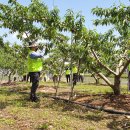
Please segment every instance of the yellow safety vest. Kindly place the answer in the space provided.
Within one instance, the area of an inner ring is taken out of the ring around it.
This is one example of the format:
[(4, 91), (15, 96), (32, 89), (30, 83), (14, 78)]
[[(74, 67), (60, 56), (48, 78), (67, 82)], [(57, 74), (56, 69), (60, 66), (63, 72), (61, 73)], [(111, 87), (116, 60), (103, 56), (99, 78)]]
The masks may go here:
[(73, 67), (72, 70), (73, 73), (77, 73), (78, 70), (77, 67)]
[(36, 58), (34, 59), (30, 58), (30, 54), (34, 51), (30, 51), (28, 55), (28, 72), (40, 72), (42, 69), (42, 59), (40, 58)]
[(72, 72), (69, 70), (70, 69), (66, 70), (66, 75), (68, 75)]

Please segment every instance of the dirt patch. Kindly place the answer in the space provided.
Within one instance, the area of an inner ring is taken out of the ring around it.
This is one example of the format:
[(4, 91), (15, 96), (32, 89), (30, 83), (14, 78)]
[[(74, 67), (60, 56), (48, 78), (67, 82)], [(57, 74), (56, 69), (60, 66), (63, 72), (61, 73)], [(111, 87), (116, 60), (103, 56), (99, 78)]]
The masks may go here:
[(15, 86), (16, 84), (16, 82), (4, 82), (6, 83), (2, 83), (1, 86)]
[[(100, 106), (106, 109), (109, 109), (122, 111), (129, 112), (130, 110), (130, 95), (127, 94), (121, 95), (116, 96), (112, 94), (84, 94), (79, 92), (81, 91), (75, 91), (74, 97), (74, 101), (82, 104), (89, 104), (93, 106)], [(56, 91), (56, 88), (53, 86), (48, 86), (40, 85), (38, 88), (37, 92), (41, 92), (45, 93), (49, 95), (50, 94), (54, 95)], [(67, 87), (63, 88), (59, 87), (61, 88), (58, 88), (58, 96), (65, 99), (69, 99), (70, 90), (69, 86), (67, 89)], [(15, 90), (15, 89), (20, 87), (21, 85), (23, 88), (28, 85), (24, 84), (19, 84), (14, 82), (10, 84), (6, 83), (7, 84), (2, 84), (2, 86), (9, 86)], [(28, 90), (26, 90), (20, 89), (20, 91), (26, 91), (26, 93), (29, 90), (30, 91), (28, 88)]]
[[(127, 94), (123, 95), (118, 95), (118, 96), (110, 94), (98, 94), (84, 95), (77, 91), (74, 96), (74, 101), (82, 104), (89, 104), (93, 106), (100, 106), (106, 109), (118, 110), (123, 111), (129, 112), (130, 110), (130, 95)], [(68, 99), (70, 91), (69, 88), (59, 88), (58, 91), (58, 96), (62, 97), (60, 98)], [(43, 89), (41, 86), (38, 91), (46, 93), (50, 93), (54, 94), (56, 90), (55, 89), (54, 87), (45, 87), (44, 85)]]
[(130, 111), (130, 95), (119, 95), (117, 96), (109, 94), (99, 94), (95, 95), (85, 95), (82, 97), (83, 96), (76, 97), (75, 101), (80, 103), (87, 104), (89, 103), (90, 104), (94, 106), (102, 106), (103, 108), (117, 110), (124, 111), (128, 111), (126, 112)]
[(55, 92), (55, 88), (51, 87), (45, 87), (41, 88), (41, 86), (38, 90), (39, 92), (50, 93), (54, 93)]
[[(38, 90), (39, 92), (52, 93), (54, 94), (56, 91), (56, 87), (52, 86), (48, 86), (40, 85), (38, 88)], [(71, 90), (68, 88), (58, 88), (58, 94), (64, 96), (67, 95), (64, 93), (67, 93)], [(62, 94), (63, 92), (63, 95)]]

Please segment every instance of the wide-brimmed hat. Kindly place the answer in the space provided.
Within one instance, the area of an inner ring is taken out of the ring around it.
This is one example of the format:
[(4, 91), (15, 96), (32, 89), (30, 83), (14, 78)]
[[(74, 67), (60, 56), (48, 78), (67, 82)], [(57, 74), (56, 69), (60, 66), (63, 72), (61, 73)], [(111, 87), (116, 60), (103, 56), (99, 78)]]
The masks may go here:
[(27, 46), (31, 48), (32, 47), (38, 47), (39, 45), (37, 43), (33, 42), (29, 42), (29, 46)]

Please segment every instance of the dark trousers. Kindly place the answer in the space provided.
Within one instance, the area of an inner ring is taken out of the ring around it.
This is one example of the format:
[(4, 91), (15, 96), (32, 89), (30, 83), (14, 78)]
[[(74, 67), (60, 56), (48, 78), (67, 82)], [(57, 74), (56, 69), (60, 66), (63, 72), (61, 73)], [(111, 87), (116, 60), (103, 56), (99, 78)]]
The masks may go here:
[(32, 84), (31, 89), (30, 98), (33, 99), (31, 98), (36, 98), (36, 91), (39, 85), (40, 72), (29, 72), (29, 75), (31, 79)]
[(59, 76), (55, 75), (53, 77), (53, 82), (56, 83), (58, 82), (58, 77)]
[(76, 85), (78, 79), (78, 75), (79, 74), (75, 73), (73, 75), (73, 85)]
[(67, 84), (69, 81), (70, 83), (70, 75), (66, 75)]
[(82, 82), (83, 84), (84, 79), (83, 75), (79, 75), (78, 79), (79, 77), (79, 82)]

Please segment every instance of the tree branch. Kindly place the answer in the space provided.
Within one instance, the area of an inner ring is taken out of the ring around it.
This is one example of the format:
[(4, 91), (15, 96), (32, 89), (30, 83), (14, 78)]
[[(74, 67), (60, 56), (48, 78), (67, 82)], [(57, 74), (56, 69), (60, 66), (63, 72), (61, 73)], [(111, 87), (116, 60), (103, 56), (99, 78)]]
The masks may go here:
[(24, 32), (27, 38), (29, 38), (28, 33), (26, 32)]
[(91, 50), (95, 58), (100, 65), (108, 71), (115, 75), (117, 75), (115, 72), (103, 64), (98, 57), (96, 53), (92, 48)]
[(128, 59), (122, 68), (119, 74), (120, 77), (126, 69), (130, 63), (130, 58), (129, 61)]
[(120, 77), (121, 76), (128, 66), (130, 62), (130, 59), (126, 56), (127, 54), (127, 50), (125, 50), (124, 55), (124, 59), (126, 59), (126, 62), (124, 64), (123, 60), (120, 60), (119, 65), (117, 69), (117, 73)]
[(102, 74), (103, 73), (98, 73), (99, 77), (103, 79), (110, 87), (113, 87), (113, 84), (109, 81), (111, 80), (107, 80), (109, 79)]
[(96, 72), (98, 71), (94, 68), (91, 69), (93, 69), (95, 73), (97, 73), (99, 77), (105, 81), (112, 89), (113, 87), (114, 86), (106, 76), (99, 72)]

